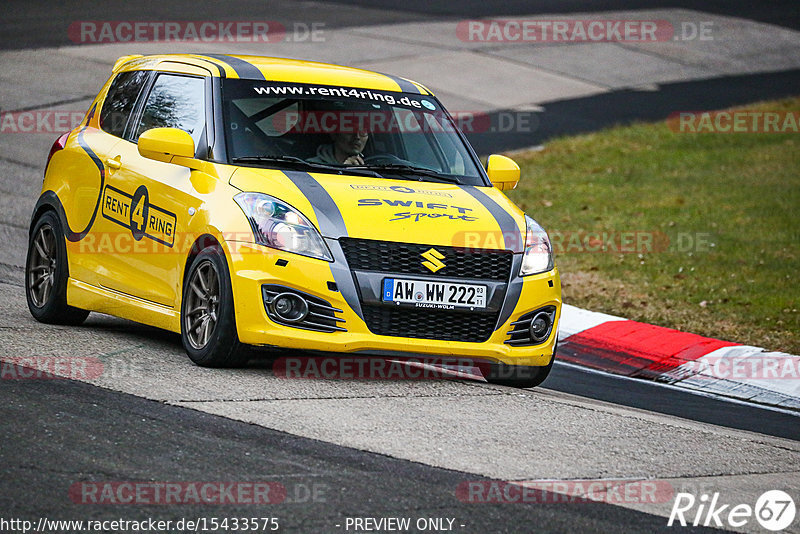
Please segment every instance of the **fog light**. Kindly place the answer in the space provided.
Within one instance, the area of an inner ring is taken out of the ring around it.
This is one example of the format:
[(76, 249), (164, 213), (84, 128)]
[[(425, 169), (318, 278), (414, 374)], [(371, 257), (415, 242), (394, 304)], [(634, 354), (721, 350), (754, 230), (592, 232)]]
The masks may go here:
[(303, 298), (295, 294), (286, 292), (275, 297), (271, 304), (273, 312), (282, 320), (288, 322), (298, 322), (303, 320), (308, 314), (308, 304)]
[(531, 339), (538, 342), (545, 340), (549, 334), (551, 323), (550, 315), (544, 312), (539, 312), (532, 320), (529, 328)]

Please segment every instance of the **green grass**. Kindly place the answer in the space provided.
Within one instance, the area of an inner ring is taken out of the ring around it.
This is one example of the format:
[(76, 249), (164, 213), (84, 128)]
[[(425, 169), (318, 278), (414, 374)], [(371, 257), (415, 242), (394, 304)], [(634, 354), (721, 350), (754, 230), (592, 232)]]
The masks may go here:
[[(800, 133), (771, 134), (674, 133), (665, 122), (612, 128), (592, 134), (554, 139), (542, 151), (511, 154), (523, 169), (520, 184), (509, 196), (546, 228), (554, 239), (564, 239), (589, 232), (642, 232), (641, 236), (655, 235), (654, 248), (640, 253), (590, 252), (569, 246), (555, 257), (562, 274), (564, 300), (569, 304), (695, 333), (800, 354)], [(800, 110), (800, 97), (746, 106), (747, 110)], [(698, 247), (680, 247), (699, 234), (706, 244)]]

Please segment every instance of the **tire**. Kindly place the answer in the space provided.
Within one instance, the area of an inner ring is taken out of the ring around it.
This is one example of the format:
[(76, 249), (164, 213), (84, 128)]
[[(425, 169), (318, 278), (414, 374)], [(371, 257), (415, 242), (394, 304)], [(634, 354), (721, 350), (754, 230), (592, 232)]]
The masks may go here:
[(543, 383), (550, 373), (555, 360), (555, 350), (548, 365), (544, 366), (526, 366), (510, 365), (498, 363), (488, 365), (488, 372), (484, 372), (484, 376), (489, 383), (519, 388), (531, 388), (536, 387)]
[(230, 276), (224, 254), (218, 246), (204, 248), (194, 259), (185, 278), (181, 308), (181, 339), (188, 356), (195, 364), (205, 367), (235, 367), (243, 365), (248, 359), (248, 348), (239, 341), (236, 326)]
[(26, 298), (31, 315), (38, 321), (46, 324), (79, 325), (88, 317), (89, 311), (67, 305), (67, 291), (68, 269), (66, 243), (60, 221), (55, 212), (47, 211), (36, 220), (30, 233), (25, 272), (25, 280)]

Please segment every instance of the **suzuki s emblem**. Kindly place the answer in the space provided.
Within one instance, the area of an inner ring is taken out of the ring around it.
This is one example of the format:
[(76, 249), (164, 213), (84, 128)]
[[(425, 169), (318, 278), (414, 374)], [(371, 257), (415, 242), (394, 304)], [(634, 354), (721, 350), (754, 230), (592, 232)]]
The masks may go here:
[(441, 269), (445, 267), (445, 264), (441, 261), (445, 256), (435, 249), (433, 247), (420, 255), (427, 261), (423, 261), (422, 264), (424, 266), (432, 272), (436, 272)]

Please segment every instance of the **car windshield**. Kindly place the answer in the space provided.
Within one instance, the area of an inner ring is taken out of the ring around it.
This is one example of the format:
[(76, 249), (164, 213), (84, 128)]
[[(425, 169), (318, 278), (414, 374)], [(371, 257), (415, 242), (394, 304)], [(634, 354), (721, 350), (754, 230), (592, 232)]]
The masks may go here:
[(231, 79), (223, 79), (222, 84), (223, 111), (229, 163), (259, 165), (267, 167), (304, 169), (313, 172), (348, 173), (382, 178), (409, 179), (485, 186), (479, 163), (459, 135), (451, 119), (436, 99), (427, 95), (344, 87)]

